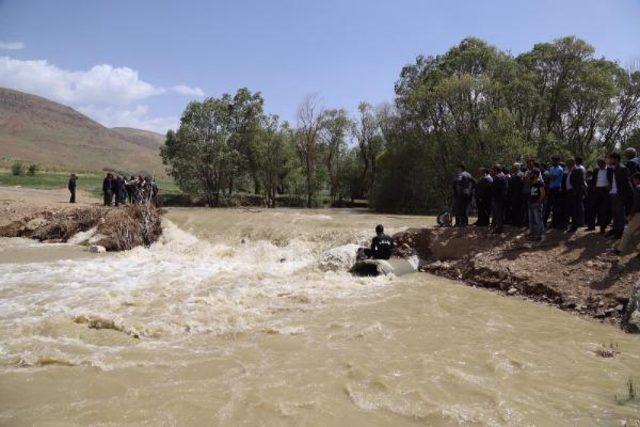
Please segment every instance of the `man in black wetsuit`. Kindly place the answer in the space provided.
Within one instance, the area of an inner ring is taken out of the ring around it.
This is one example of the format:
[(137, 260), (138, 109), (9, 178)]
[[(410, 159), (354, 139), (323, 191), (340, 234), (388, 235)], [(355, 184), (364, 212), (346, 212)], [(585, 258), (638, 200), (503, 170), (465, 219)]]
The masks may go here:
[(363, 253), (367, 258), (388, 260), (391, 257), (394, 245), (392, 238), (384, 234), (384, 227), (381, 225), (377, 225), (375, 231), (376, 229), (376, 236), (372, 240), (370, 249), (364, 249)]

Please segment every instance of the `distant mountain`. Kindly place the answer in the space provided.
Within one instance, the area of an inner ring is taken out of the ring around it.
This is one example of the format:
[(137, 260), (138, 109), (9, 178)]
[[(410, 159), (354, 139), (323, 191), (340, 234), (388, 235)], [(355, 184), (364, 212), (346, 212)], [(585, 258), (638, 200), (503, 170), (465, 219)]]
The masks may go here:
[(130, 141), (149, 148), (158, 150), (165, 143), (165, 135), (146, 130), (124, 127), (115, 127), (110, 129)]
[(46, 168), (54, 168), (72, 171), (100, 171), (104, 169), (120, 170), (133, 173), (144, 172), (165, 176), (165, 171), (159, 152), (165, 136), (153, 132), (129, 128), (107, 128), (71, 108), (41, 97), (5, 88), (0, 88), (0, 160), (20, 160), (36, 163)]

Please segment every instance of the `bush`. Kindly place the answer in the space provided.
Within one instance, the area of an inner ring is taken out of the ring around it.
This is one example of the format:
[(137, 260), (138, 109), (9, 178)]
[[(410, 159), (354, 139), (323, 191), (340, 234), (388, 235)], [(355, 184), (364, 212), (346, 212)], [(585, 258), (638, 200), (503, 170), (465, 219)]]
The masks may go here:
[(31, 176), (35, 176), (36, 174), (39, 170), (39, 168), (37, 164), (30, 164), (27, 170), (27, 175)]
[(16, 176), (20, 176), (24, 174), (24, 166), (21, 161), (17, 161), (12, 165), (11, 169), (12, 175)]

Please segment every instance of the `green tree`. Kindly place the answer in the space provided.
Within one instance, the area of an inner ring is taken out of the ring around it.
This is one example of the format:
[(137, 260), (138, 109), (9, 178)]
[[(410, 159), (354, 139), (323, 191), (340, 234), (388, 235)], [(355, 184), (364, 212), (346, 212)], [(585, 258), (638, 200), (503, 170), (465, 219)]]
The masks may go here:
[(262, 135), (260, 131), (263, 123), (266, 119), (263, 110), (264, 100), (259, 92), (253, 93), (246, 88), (240, 88), (233, 97), (227, 94), (222, 97), (223, 102), (228, 103), (229, 113), (230, 147), (239, 154), (238, 163), (234, 165), (234, 171), (229, 180), (229, 192), (233, 191), (235, 179), (246, 173), (253, 182), (253, 190), (256, 195), (260, 193), (259, 167), (256, 150), (258, 140)]
[(277, 116), (271, 116), (266, 119), (255, 147), (256, 165), (258, 171), (257, 175), (268, 206), (272, 208), (276, 208), (276, 198), (279, 188), (282, 188), (286, 178), (293, 166), (294, 154), (294, 150), (291, 133), (288, 124), (279, 125)]
[(342, 198), (342, 192), (340, 191), (341, 181), (341, 169), (343, 165), (344, 156), (347, 154), (348, 144), (347, 138), (354, 125), (347, 113), (345, 109), (334, 109), (325, 111), (322, 121), (321, 127), (322, 129), (321, 136), (324, 146), (324, 162), (327, 172), (329, 181), (331, 204), (335, 203), (338, 198)]
[(183, 191), (202, 195), (210, 206), (219, 206), (222, 192), (231, 182), (240, 156), (238, 151), (231, 143), (231, 122), (230, 118), (231, 110), (225, 97), (221, 99), (209, 98), (201, 102), (194, 101), (189, 104), (182, 116), (180, 126), (176, 133), (169, 132), (164, 146), (161, 152), (164, 163), (170, 166), (169, 171)]
[(300, 105), (297, 112), (297, 128), (295, 132), (295, 138), (297, 150), (299, 155), (306, 184), (306, 205), (309, 209), (313, 206), (315, 197), (320, 187), (321, 179), (320, 181), (318, 166), (318, 157), (321, 147), (320, 148), (321, 141), (320, 137), (323, 121), (324, 110), (319, 104), (318, 96), (312, 95), (306, 97)]
[(364, 190), (367, 196), (371, 188), (375, 179), (377, 167), (376, 160), (384, 148), (383, 137), (380, 125), (380, 119), (379, 114), (367, 103), (363, 102), (358, 105), (359, 117), (355, 127), (353, 127), (354, 135), (358, 144), (360, 157), (363, 165), (362, 170), (362, 181), (365, 185)]

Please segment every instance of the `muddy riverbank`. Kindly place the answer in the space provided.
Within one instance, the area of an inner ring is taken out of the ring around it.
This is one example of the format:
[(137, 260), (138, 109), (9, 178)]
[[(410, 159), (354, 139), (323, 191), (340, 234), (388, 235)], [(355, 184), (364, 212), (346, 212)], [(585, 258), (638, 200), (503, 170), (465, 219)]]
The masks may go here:
[(526, 233), (518, 229), (512, 229), (500, 235), (489, 234), (486, 229), (469, 228), (437, 228), (411, 229), (394, 236), (401, 251), (414, 250), (427, 262), (420, 269), (437, 275), (465, 282), (474, 286), (491, 289), (505, 294), (550, 304), (582, 316), (592, 317), (606, 323), (618, 324), (630, 332), (638, 332), (639, 319), (633, 317), (638, 303), (633, 301), (634, 290), (640, 279), (640, 257), (635, 253), (622, 257), (607, 254), (605, 249), (613, 243), (600, 234), (581, 231), (570, 234), (552, 231), (543, 243), (531, 243), (526, 238)]
[(37, 207), (29, 207), (23, 206), (15, 211), (14, 216), (0, 224), (0, 237), (15, 237), (30, 238), (47, 243), (65, 243), (70, 241), (76, 244), (88, 246), (97, 251), (118, 251), (127, 250), (140, 246), (148, 246), (157, 241), (162, 232), (159, 210), (146, 205), (131, 205), (119, 207), (95, 206)]

